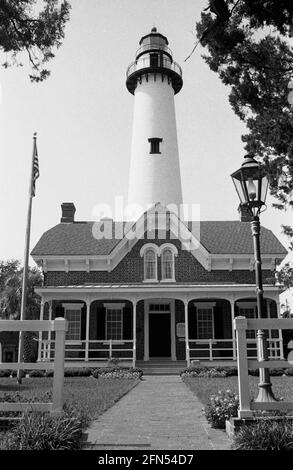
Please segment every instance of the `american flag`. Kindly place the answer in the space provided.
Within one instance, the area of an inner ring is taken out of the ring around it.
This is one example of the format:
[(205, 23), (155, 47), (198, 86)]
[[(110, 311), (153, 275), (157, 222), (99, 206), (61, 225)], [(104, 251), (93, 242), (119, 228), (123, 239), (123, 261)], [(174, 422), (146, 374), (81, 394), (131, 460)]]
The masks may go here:
[(33, 161), (32, 180), (32, 197), (36, 196), (35, 195), (36, 183), (36, 181), (40, 174), (39, 171), (39, 165), (37, 148), (36, 141), (36, 134), (34, 134), (34, 142)]

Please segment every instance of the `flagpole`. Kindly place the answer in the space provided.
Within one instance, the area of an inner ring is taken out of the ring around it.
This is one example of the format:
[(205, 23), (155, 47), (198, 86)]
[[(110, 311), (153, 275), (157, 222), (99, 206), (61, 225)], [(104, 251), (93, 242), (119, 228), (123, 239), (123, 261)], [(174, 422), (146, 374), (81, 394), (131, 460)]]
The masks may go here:
[[(27, 287), (29, 256), (31, 221), (32, 207), (33, 189), (34, 167), (34, 162), (36, 151), (36, 145), (37, 133), (34, 133), (33, 138), (33, 149), (31, 170), (29, 192), (29, 198), (27, 216), (26, 234), (25, 239), (24, 261), (22, 283), (22, 292), (21, 305), (20, 320), (25, 320), (26, 316)], [(20, 330), (19, 335), (18, 360), (19, 364), (23, 361), (24, 339), (24, 332)], [(22, 382), (23, 371), (19, 369), (17, 372), (17, 380), (20, 385)]]

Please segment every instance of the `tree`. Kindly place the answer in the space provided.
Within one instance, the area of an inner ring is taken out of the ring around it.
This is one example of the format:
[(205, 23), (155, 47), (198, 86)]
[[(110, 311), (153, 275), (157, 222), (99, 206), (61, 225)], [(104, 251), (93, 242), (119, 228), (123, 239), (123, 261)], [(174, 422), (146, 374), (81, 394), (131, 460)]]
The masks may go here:
[[(293, 32), (293, 0), (219, 0), (218, 5), (222, 10), (215, 11), (212, 0), (208, 6), (209, 12), (202, 12), (201, 21), (196, 24), (198, 40), (205, 49), (203, 57), (212, 71), (216, 72), (224, 84), (230, 86), (229, 101), (234, 112), (247, 125), (247, 133), (242, 136), (246, 151), (256, 157), (265, 166), (270, 178), (270, 192), (278, 201), (273, 205), (280, 210), (293, 210), (293, 111), (288, 102), (288, 84), (293, 76), (293, 52), (290, 42)], [(286, 284), (293, 285), (292, 269), (285, 268)], [(291, 248), (293, 248), (293, 229), (287, 226), (283, 230), (292, 239)], [(224, 4), (229, 13), (221, 16), (219, 11), (225, 11)]]
[(45, 79), (50, 75), (50, 71), (46, 67), (47, 62), (54, 57), (53, 50), (61, 46), (64, 35), (65, 25), (69, 18), (70, 5), (67, 0), (42, 0), (42, 2), (35, 0), (0, 0), (0, 49), (5, 55), (6, 59), (2, 65), (5, 67), (12, 65), (23, 65), (19, 59), (24, 51), (27, 54), (32, 70), (30, 77), (32, 81), (41, 81)]
[[(22, 288), (22, 268), (18, 260), (13, 260), (11, 261), (0, 261), (0, 319), (20, 319), (20, 312)], [(39, 319), (40, 307), (40, 297), (34, 292), (34, 288), (42, 285), (43, 282), (41, 273), (38, 268), (30, 268), (28, 276), (27, 295), (27, 302), (26, 319)], [(28, 332), (24, 335), (24, 360), (30, 362), (35, 357), (37, 346), (37, 342), (33, 341), (35, 335)]]

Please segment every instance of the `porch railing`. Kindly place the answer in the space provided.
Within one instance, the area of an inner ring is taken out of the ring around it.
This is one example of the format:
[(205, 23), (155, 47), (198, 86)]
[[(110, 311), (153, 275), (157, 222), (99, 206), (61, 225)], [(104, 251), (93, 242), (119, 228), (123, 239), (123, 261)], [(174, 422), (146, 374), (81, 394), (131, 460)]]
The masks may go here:
[[(237, 360), (237, 349), (236, 340), (230, 339), (189, 339), (187, 347), (187, 361), (190, 365), (190, 360), (206, 360), (210, 361), (217, 360)], [(283, 341), (282, 337), (276, 338), (271, 337), (267, 339), (270, 359), (283, 359)], [(252, 358), (257, 358), (257, 343), (255, 339), (251, 339), (247, 338), (247, 357)]]
[[(112, 358), (119, 359), (119, 362), (128, 361), (132, 362), (133, 367), (135, 367), (136, 355), (136, 342), (132, 340), (81, 340), (79, 341), (65, 341), (65, 361), (88, 362), (92, 361), (99, 362), (105, 362)], [(53, 361), (55, 356), (55, 340), (39, 340), (39, 361)]]

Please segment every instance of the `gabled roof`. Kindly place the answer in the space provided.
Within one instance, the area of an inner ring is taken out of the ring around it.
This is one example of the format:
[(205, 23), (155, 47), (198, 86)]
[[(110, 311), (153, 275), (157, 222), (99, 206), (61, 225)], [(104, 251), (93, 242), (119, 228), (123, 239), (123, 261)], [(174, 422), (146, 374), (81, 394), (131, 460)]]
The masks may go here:
[[(71, 223), (60, 223), (43, 234), (41, 238), (32, 251), (32, 255), (37, 257), (42, 256), (65, 256), (78, 255), (82, 256), (109, 255), (121, 240), (114, 237), (110, 239), (103, 238), (99, 240), (95, 239), (92, 233), (94, 222), (75, 222)], [(253, 244), (250, 225), (250, 222), (230, 221), (200, 221), (200, 242), (210, 254), (225, 254), (229, 255), (244, 254), (253, 254)], [(262, 226), (261, 231), (261, 250), (262, 254), (286, 255), (287, 251), (272, 232)], [(126, 222), (113, 222), (113, 232), (120, 233)], [(187, 225), (190, 229), (192, 223), (188, 221)], [(197, 239), (197, 232), (195, 236)]]

